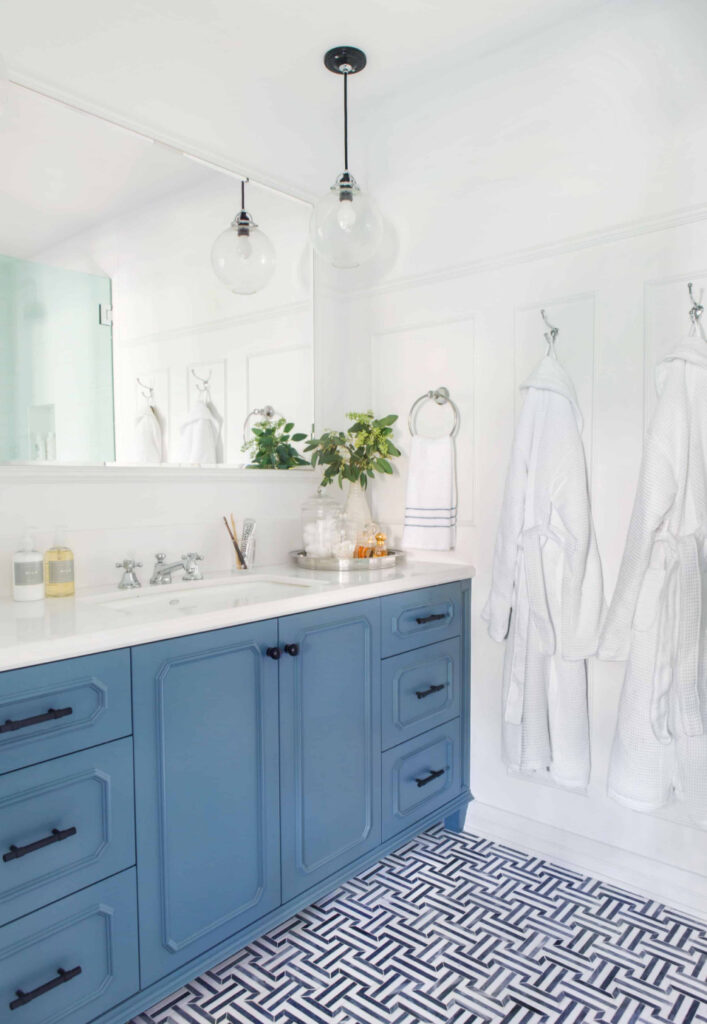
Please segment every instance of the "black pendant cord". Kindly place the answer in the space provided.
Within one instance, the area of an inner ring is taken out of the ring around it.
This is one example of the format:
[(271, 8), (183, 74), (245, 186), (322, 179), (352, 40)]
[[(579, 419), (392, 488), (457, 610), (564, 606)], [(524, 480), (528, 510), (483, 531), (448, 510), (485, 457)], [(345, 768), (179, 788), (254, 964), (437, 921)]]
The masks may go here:
[(245, 179), (241, 181), (241, 211), (245, 211), (245, 201), (244, 197), (245, 193)]
[(344, 169), (348, 174), (348, 72), (343, 72), (344, 86)]

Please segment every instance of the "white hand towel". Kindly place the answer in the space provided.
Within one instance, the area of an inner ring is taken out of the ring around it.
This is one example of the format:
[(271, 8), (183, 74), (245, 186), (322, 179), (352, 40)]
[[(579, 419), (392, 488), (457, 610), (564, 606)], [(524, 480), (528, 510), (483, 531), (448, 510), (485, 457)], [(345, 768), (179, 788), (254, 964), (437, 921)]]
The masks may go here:
[(181, 427), (182, 441), (182, 461), (193, 464), (215, 464), (217, 460), (217, 445), (220, 426), (206, 402), (196, 400)]
[(151, 405), (146, 403), (141, 413), (137, 416), (135, 426), (135, 443), (136, 461), (140, 463), (157, 464), (162, 462), (162, 429), (156, 409)]
[(411, 442), (403, 536), (403, 547), (431, 550), (450, 550), (456, 546), (457, 498), (454, 439), (450, 437), (432, 438), (415, 435)]

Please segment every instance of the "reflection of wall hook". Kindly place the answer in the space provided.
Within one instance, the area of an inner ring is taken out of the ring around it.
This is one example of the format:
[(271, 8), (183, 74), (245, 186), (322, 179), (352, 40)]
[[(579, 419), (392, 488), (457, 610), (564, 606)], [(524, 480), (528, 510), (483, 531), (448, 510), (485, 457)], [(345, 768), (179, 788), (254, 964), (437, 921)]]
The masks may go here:
[(154, 394), (154, 387), (146, 384), (141, 381), (139, 377), (136, 377), (136, 381), (138, 385), (142, 390), (142, 397), (148, 400), (152, 405), (152, 401)]
[(201, 396), (206, 396), (210, 394), (210, 388), (209, 386), (213, 371), (209, 371), (208, 377), (204, 378), (198, 375), (192, 367), (190, 371), (195, 381), (197, 390)]

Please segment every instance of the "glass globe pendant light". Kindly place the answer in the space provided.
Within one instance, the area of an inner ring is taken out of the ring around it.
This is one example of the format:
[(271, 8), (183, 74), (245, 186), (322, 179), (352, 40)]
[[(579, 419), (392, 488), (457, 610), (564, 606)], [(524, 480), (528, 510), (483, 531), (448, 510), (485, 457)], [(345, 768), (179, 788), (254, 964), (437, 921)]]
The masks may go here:
[(362, 70), (366, 65), (366, 54), (358, 48), (347, 46), (338, 46), (325, 53), (324, 63), (329, 71), (343, 76), (344, 90), (344, 169), (325, 196), (314, 205), (310, 222), (310, 236), (316, 252), (336, 268), (352, 268), (360, 265), (372, 258), (380, 245), (383, 227), (381, 216), (373, 200), (360, 189), (348, 166), (348, 76)]
[(215, 239), (211, 252), (211, 263), (216, 276), (235, 294), (252, 294), (262, 289), (270, 280), (274, 272), (276, 264), (275, 250), (269, 239), (259, 228), (245, 208), (245, 179), (241, 184), (241, 209), (229, 227)]

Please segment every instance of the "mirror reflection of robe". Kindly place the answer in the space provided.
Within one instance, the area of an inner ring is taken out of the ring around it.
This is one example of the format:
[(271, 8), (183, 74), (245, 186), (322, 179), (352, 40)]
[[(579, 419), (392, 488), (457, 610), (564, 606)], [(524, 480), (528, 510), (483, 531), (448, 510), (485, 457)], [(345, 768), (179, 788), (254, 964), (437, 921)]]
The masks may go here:
[(182, 444), (181, 461), (192, 464), (217, 464), (217, 450), (220, 426), (219, 421), (207, 402), (198, 399), (192, 406), (187, 417), (181, 425)]

